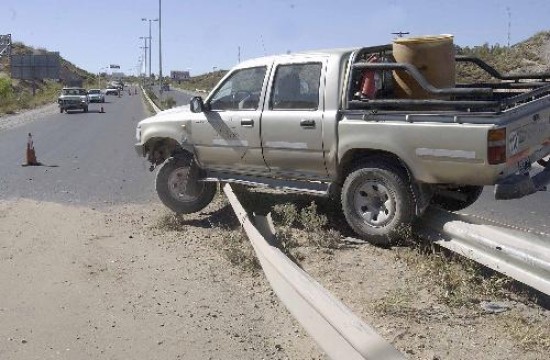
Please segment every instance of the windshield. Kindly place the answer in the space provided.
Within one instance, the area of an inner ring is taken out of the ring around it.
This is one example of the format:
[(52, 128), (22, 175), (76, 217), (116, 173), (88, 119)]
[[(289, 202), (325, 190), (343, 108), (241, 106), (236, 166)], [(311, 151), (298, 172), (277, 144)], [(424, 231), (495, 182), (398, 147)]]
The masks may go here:
[(86, 93), (87, 93), (85, 89), (63, 89), (62, 92), (65, 95), (86, 95)]
[(91, 89), (90, 91), (89, 89), (89, 94), (99, 94), (101, 91), (98, 89)]

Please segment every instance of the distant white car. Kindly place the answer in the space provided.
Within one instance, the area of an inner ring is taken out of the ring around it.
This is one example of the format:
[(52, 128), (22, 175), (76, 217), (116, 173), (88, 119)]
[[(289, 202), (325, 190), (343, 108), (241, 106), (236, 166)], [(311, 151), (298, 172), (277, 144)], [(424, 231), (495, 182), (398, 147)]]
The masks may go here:
[(105, 101), (105, 96), (103, 93), (100, 89), (90, 89), (88, 92), (89, 103), (90, 102), (95, 102), (104, 103)]
[(120, 91), (120, 89), (118, 87), (109, 85), (109, 86), (105, 91), (105, 95), (114, 95), (118, 96)]

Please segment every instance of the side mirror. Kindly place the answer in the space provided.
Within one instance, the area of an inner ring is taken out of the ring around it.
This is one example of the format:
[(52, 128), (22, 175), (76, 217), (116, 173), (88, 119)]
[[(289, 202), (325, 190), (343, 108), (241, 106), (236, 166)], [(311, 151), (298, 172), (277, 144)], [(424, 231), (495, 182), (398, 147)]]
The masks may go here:
[(198, 96), (194, 97), (193, 97), (190, 102), (190, 108), (191, 112), (195, 113), (199, 113), (204, 112), (205, 108), (205, 106), (202, 97)]

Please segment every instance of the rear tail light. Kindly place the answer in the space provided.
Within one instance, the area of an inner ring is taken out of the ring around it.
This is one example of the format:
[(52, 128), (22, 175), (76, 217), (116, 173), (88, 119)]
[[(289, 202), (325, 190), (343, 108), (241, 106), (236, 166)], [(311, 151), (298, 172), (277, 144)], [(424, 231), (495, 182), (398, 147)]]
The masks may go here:
[(506, 162), (506, 128), (500, 128), (498, 129), (493, 129), (489, 130), (488, 135), (488, 163), (492, 165), (500, 164)]

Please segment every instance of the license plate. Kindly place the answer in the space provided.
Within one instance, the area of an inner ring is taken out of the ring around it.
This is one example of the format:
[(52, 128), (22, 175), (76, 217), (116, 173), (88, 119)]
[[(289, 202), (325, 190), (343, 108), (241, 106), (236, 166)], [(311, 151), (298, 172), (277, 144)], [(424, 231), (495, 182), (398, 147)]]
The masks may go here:
[(527, 158), (521, 159), (518, 163), (518, 169), (521, 171), (526, 171), (530, 170), (531, 166), (530, 157), (525, 157)]

